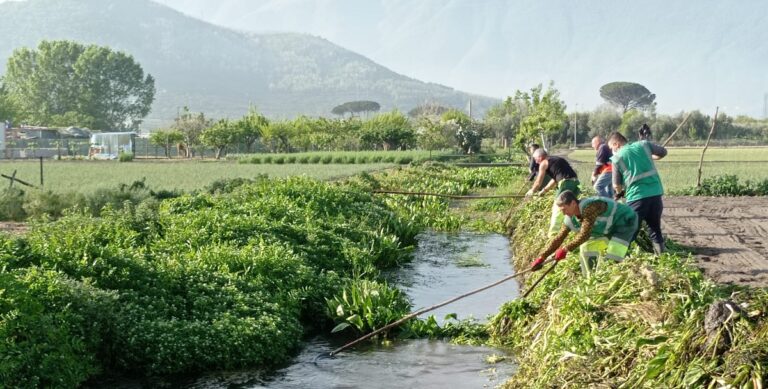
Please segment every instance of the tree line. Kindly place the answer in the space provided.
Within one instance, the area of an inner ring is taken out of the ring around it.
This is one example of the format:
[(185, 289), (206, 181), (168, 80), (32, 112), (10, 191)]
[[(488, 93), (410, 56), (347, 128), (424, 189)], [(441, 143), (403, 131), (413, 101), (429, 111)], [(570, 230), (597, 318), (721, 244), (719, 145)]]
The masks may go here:
[[(686, 113), (668, 115), (656, 113), (656, 95), (640, 84), (620, 81), (603, 85), (598, 91), (607, 103), (591, 111), (566, 113), (567, 107), (553, 83), (538, 85), (528, 90), (519, 90), (488, 110), (482, 120), (474, 120), (461, 111), (435, 103), (427, 103), (413, 108), (406, 115), (397, 110), (379, 113), (380, 103), (364, 100), (341, 103), (332, 109), (335, 118), (301, 116), (288, 120), (270, 120), (253, 108), (241, 118), (214, 120), (185, 108), (169, 128), (158, 130), (151, 135), (151, 142), (165, 149), (166, 156), (170, 156), (170, 147), (177, 147), (183, 156), (190, 157), (203, 148), (213, 148), (218, 159), (234, 145), (245, 146), (247, 153), (257, 149), (271, 152), (357, 150), (387, 150), (420, 148), (430, 150), (454, 147), (465, 153), (479, 153), (484, 139), (495, 140), (499, 146), (522, 148), (528, 143), (542, 140), (548, 145), (569, 144), (587, 143), (592, 136), (618, 131), (632, 138), (636, 130), (645, 122), (651, 126), (654, 138), (661, 139), (672, 133)], [(22, 48), (15, 50), (8, 61), (6, 74), (0, 79), (0, 119), (13, 118), (14, 122), (45, 126), (76, 126), (109, 131), (136, 130), (151, 108), (155, 92), (154, 79), (128, 54), (105, 47), (68, 41), (42, 41), (36, 49)], [(715, 139), (741, 139), (768, 142), (768, 121), (742, 116), (733, 117), (720, 113)], [(682, 141), (697, 141), (706, 138), (713, 118), (694, 110), (685, 126), (676, 136)]]

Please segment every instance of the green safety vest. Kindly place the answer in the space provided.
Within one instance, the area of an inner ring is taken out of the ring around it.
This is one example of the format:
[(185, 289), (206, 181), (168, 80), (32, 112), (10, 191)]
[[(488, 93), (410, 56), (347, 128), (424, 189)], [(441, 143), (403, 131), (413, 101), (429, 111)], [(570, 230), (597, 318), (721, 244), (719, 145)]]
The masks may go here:
[(639, 141), (634, 143), (625, 145), (615, 154), (610, 158), (615, 170), (620, 172), (624, 182), (626, 201), (634, 201), (649, 197), (663, 195), (663, 189), (660, 178), (654, 164), (652, 157), (651, 148), (648, 141)]
[[(583, 199), (579, 201), (579, 210), (583, 213), (585, 208), (591, 204), (597, 201), (606, 203), (607, 207), (606, 211), (598, 216), (594, 224), (590, 235), (593, 237), (600, 237), (605, 236), (611, 233), (617, 221), (631, 219), (631, 215), (636, 212), (627, 205), (619, 203), (609, 198), (596, 196)], [(574, 216), (564, 218), (564, 223), (571, 231), (576, 232), (580, 231), (581, 227), (581, 222)]]

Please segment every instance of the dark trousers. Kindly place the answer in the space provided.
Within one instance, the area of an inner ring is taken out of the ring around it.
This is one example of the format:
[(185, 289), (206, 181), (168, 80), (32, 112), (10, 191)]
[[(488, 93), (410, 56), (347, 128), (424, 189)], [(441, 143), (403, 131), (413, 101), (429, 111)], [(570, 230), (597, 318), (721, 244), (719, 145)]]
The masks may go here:
[[(649, 236), (652, 242), (659, 244), (663, 244), (664, 242), (661, 229), (661, 219), (663, 208), (662, 196), (658, 195), (626, 203), (638, 214), (638, 226), (640, 221), (645, 221), (649, 231)], [(637, 232), (636, 231), (633, 242), (637, 236)]]

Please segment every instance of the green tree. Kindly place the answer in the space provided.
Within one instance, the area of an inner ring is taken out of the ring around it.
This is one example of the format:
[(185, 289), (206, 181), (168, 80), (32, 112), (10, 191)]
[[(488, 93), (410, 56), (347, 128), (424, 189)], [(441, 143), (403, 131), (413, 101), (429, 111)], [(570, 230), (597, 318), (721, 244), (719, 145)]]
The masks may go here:
[(240, 141), (244, 143), (246, 147), (246, 152), (250, 153), (255, 142), (260, 138), (261, 138), (264, 130), (269, 123), (268, 119), (264, 116), (258, 113), (255, 108), (251, 107), (246, 115), (236, 122), (235, 125), (237, 132)]
[(617, 130), (622, 121), (622, 117), (616, 111), (616, 110), (606, 105), (604, 105), (594, 110), (590, 115), (588, 121), (588, 125), (590, 129), (589, 135), (592, 137), (598, 135), (606, 136), (611, 133)]
[(523, 119), (528, 114), (526, 101), (507, 97), (502, 103), (492, 106), (486, 113), (484, 121), (495, 138), (502, 141), (504, 147), (509, 147), (511, 141), (519, 130)]
[(215, 159), (219, 159), (225, 152), (228, 146), (232, 145), (238, 138), (238, 129), (236, 123), (227, 119), (221, 119), (211, 126), (204, 129), (200, 135), (200, 142), (204, 145), (215, 149)]
[(177, 130), (182, 133), (184, 139), (183, 142), (184, 148), (183, 152), (185, 157), (190, 158), (194, 156), (194, 151), (197, 147), (202, 145), (200, 140), (200, 136), (205, 129), (211, 126), (212, 120), (206, 118), (203, 112), (197, 113), (191, 112), (188, 107), (184, 107), (182, 112), (174, 121), (172, 129)]
[(374, 101), (360, 100), (362, 101), (354, 101), (346, 102), (337, 106), (333, 108), (331, 112), (337, 115), (342, 116), (348, 113), (351, 115), (362, 113), (373, 112), (378, 112), (380, 109), (380, 104)]
[(51, 125), (56, 118), (74, 117), (91, 118), (91, 127), (97, 129), (136, 130), (144, 117), (149, 113), (155, 94), (154, 80), (151, 75), (144, 75), (143, 69), (130, 55), (104, 47), (93, 45), (86, 46), (72, 41), (42, 41), (36, 49), (22, 48), (15, 50), (8, 60), (4, 84), (11, 99), (19, 111), (22, 120), (41, 125)]
[(4, 122), (6, 120), (13, 121), (17, 116), (16, 109), (13, 104), (6, 91), (4, 85), (0, 83), (0, 122)]
[(565, 113), (566, 105), (560, 98), (559, 91), (554, 88), (554, 84), (551, 82), (545, 91), (541, 84), (533, 88), (529, 92), (516, 91), (514, 99), (523, 103), (524, 107), (526, 113), (522, 119), (519, 130), (515, 138), (515, 144), (519, 147), (524, 150), (527, 143), (537, 140), (543, 135), (548, 136), (561, 133), (566, 126), (567, 116)]
[(432, 150), (437, 150), (447, 148), (453, 145), (454, 132), (447, 126), (440, 122), (433, 119), (428, 116), (420, 116), (416, 130), (417, 142), (419, 147), (430, 151), (430, 159)]
[(263, 129), (263, 133), (262, 135), (264, 143), (268, 146), (271, 152), (290, 152), (292, 148), (290, 141), (294, 128), (291, 122), (285, 121), (272, 121)]
[(618, 133), (619, 132), (629, 139), (637, 138), (639, 136), (637, 134), (640, 127), (645, 123), (652, 125), (652, 123), (649, 123), (649, 119), (642, 112), (635, 110), (631, 110), (624, 113), (622, 117), (622, 121), (618, 129)]
[(653, 107), (656, 95), (652, 93), (644, 86), (638, 83), (626, 82), (612, 82), (602, 86), (599, 91), (601, 96), (609, 103), (622, 109), (622, 114), (632, 109), (637, 108), (643, 110)]
[(426, 103), (415, 107), (408, 112), (408, 116), (415, 119), (426, 116), (428, 117), (437, 118), (441, 117), (445, 113), (451, 109), (447, 107), (436, 103)]
[(396, 110), (391, 111), (391, 112), (380, 114), (367, 121), (363, 124), (361, 142), (371, 148), (378, 148), (379, 146), (385, 150), (404, 149), (415, 145), (416, 135), (408, 119), (403, 114)]
[(149, 138), (149, 142), (154, 145), (158, 146), (163, 147), (165, 156), (170, 159), (170, 150), (173, 145), (176, 145), (184, 140), (184, 135), (178, 130), (165, 129), (161, 129), (151, 133)]

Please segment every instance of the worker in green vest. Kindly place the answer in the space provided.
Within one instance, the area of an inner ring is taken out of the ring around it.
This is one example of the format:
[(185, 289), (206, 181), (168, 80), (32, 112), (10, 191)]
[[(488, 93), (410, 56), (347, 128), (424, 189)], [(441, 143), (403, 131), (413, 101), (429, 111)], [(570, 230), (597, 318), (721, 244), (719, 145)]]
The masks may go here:
[(665, 246), (661, 228), (661, 220), (663, 209), (663, 187), (654, 162), (666, 156), (668, 150), (645, 139), (628, 145), (626, 137), (616, 131), (609, 137), (608, 146), (614, 151), (611, 160), (613, 167), (613, 185), (616, 194), (625, 196), (628, 206), (635, 210), (640, 220), (645, 222), (648, 228), (654, 251), (658, 255), (665, 251)]
[[(580, 247), (580, 263), (582, 272), (587, 278), (596, 267), (600, 253), (605, 252), (605, 258), (617, 261), (622, 260), (625, 256), (638, 228), (638, 218), (636, 213), (628, 206), (609, 198), (596, 196), (579, 200), (573, 192), (566, 190), (557, 197), (556, 204), (565, 216), (562, 228), (535, 260), (531, 265), (534, 270), (540, 269), (546, 258), (554, 252), (554, 259), (558, 261), (564, 259), (568, 252), (573, 251), (576, 247)], [(576, 236), (567, 244), (562, 244), (570, 232), (576, 232)]]

